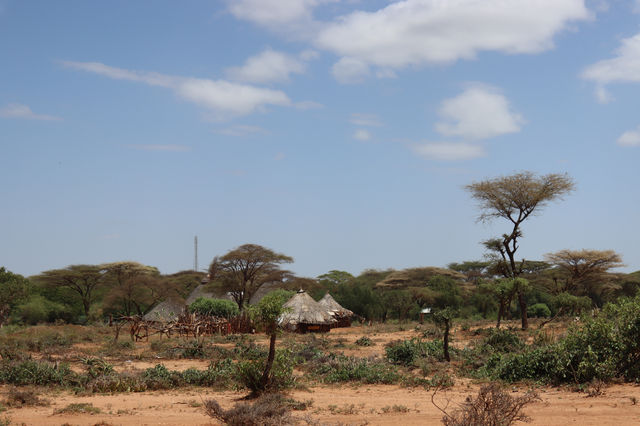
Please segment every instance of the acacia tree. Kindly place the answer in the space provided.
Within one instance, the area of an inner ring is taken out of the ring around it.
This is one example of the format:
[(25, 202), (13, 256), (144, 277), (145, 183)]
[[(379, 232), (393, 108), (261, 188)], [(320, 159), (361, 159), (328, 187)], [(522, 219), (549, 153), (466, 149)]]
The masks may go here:
[(156, 302), (167, 297), (167, 285), (160, 277), (157, 268), (130, 261), (122, 261), (100, 265), (105, 272), (111, 288), (109, 293), (105, 298), (105, 303), (113, 308), (121, 309), (124, 314), (128, 316), (135, 313), (141, 315)]
[(260, 245), (246, 244), (227, 252), (224, 256), (214, 258), (209, 268), (209, 273), (212, 281), (220, 282), (221, 287), (230, 293), (240, 310), (250, 301), (252, 296), (266, 283), (281, 282), (290, 275), (289, 271), (280, 269), (280, 264), (293, 262), (293, 258), (273, 251)]
[(34, 280), (41, 283), (45, 286), (51, 288), (68, 288), (75, 292), (80, 296), (85, 316), (88, 317), (91, 305), (95, 302), (95, 297), (94, 290), (105, 283), (106, 274), (102, 267), (97, 265), (72, 265), (62, 269), (58, 269), (46, 271), (34, 277)]
[[(573, 181), (567, 174), (550, 174), (538, 176), (531, 172), (527, 171), (508, 176), (504, 176), (472, 183), (464, 188), (479, 202), (481, 213), (477, 220), (483, 222), (489, 222), (496, 218), (507, 219), (511, 226), (510, 232), (504, 234), (499, 238), (492, 239), (485, 242), (485, 247), (500, 257), (503, 267), (502, 274), (507, 278), (517, 278), (522, 273), (525, 262), (516, 260), (516, 253), (519, 247), (519, 239), (523, 236), (521, 228), (522, 223), (532, 215), (538, 212), (551, 201), (561, 199), (576, 188)], [(527, 307), (524, 290), (520, 289), (517, 293), (521, 313), (522, 329), (528, 329)]]
[(552, 277), (559, 291), (565, 291), (574, 295), (587, 295), (593, 299), (599, 297), (598, 292), (606, 288), (609, 281), (607, 274), (610, 269), (624, 266), (621, 255), (612, 250), (561, 250), (557, 252), (546, 254), (545, 259), (554, 265), (560, 274)]

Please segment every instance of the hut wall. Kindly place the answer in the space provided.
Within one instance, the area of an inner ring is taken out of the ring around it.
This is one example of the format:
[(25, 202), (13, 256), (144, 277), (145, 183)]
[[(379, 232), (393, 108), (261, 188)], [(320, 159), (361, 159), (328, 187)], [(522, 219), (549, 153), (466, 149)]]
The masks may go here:
[(295, 331), (299, 333), (324, 333), (330, 331), (330, 324), (298, 324), (298, 325)]
[(334, 326), (334, 327), (339, 328), (346, 327), (350, 327), (351, 325), (351, 318), (349, 317), (339, 317), (341, 318), (337, 318), (336, 317), (337, 321)]

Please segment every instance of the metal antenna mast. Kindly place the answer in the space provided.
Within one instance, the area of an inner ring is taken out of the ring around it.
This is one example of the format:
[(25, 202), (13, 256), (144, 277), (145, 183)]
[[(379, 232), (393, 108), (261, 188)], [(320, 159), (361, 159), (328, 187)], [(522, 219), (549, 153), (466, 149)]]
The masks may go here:
[(196, 235), (194, 238), (194, 272), (197, 272), (198, 270), (198, 238)]

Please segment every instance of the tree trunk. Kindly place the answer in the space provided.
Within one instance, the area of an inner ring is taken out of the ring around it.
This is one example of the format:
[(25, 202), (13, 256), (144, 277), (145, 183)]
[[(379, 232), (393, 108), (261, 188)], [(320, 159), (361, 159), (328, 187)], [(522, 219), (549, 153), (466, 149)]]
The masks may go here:
[(505, 304), (502, 300), (499, 303), (499, 308), (497, 316), (497, 320), (496, 327), (498, 329), (500, 328), (501, 320), (504, 314)]
[(524, 296), (524, 292), (519, 290), (518, 294), (519, 304), (521, 312), (521, 316), (522, 330), (527, 330), (528, 328), (527, 306), (526, 300)]
[(449, 338), (450, 324), (450, 320), (445, 320), (445, 321), (444, 342), (443, 340), (444, 357), (447, 362), (450, 362), (449, 345)]
[(261, 387), (263, 390), (267, 388), (270, 378), (270, 374), (273, 364), (275, 356), (275, 352), (276, 338), (277, 335), (275, 330), (273, 330), (270, 336), (270, 341), (269, 352), (267, 360), (263, 374), (261, 380)]
[(83, 300), (83, 305), (85, 316), (88, 323), (89, 318), (90, 302), (87, 300)]

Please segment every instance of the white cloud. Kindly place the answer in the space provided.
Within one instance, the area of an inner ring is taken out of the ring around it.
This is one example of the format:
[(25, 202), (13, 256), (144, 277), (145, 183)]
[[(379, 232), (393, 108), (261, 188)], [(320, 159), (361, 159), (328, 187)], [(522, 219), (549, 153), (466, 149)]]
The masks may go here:
[(361, 126), (367, 126), (378, 127), (383, 125), (377, 116), (373, 114), (353, 113), (350, 117), (349, 122), (356, 125)]
[(131, 145), (130, 148), (138, 150), (151, 151), (157, 151), (178, 152), (186, 152), (191, 151), (191, 147), (182, 145), (160, 144), (144, 144), (140, 145)]
[(70, 68), (94, 73), (115, 79), (139, 82), (149, 85), (163, 87), (173, 90), (179, 97), (202, 106), (212, 112), (214, 119), (218, 120), (237, 116), (246, 115), (264, 109), (265, 105), (290, 106), (292, 102), (284, 92), (221, 80), (215, 80), (172, 76), (151, 72), (134, 71), (108, 66), (102, 63), (90, 62), (80, 62), (62, 61), (63, 65)]
[(481, 51), (495, 51), (510, 54), (532, 54), (548, 50), (554, 47), (553, 39), (558, 33), (568, 28), (572, 22), (591, 19), (591, 14), (582, 0), (406, 0), (395, 2), (375, 12), (357, 11), (342, 17), (325, 26), (315, 39), (316, 46), (334, 52), (364, 70), (368, 64), (387, 70), (399, 69), (412, 65), (431, 63), (450, 63), (460, 59), (472, 59)]
[(468, 89), (456, 97), (443, 101), (439, 113), (443, 120), (435, 124), (437, 132), (447, 136), (455, 136), (470, 140), (486, 139), (505, 134), (517, 132), (520, 130), (520, 125), (524, 122), (523, 118), (512, 110), (506, 97), (494, 88), (483, 86), (476, 86)]
[(313, 17), (313, 11), (318, 5), (338, 1), (336, 0), (227, 0), (229, 12), (238, 19), (246, 20), (275, 32), (305, 38), (311, 38), (320, 28), (321, 24), (315, 21)]
[(361, 141), (367, 141), (371, 139), (372, 138), (372, 134), (368, 131), (364, 129), (359, 129), (354, 132), (353, 137), (355, 139)]
[(630, 147), (631, 146), (640, 146), (640, 125), (634, 130), (625, 132), (617, 139), (617, 145)]
[(0, 117), (7, 118), (31, 119), (36, 120), (53, 121), (58, 121), (62, 118), (49, 115), (39, 114), (34, 113), (29, 106), (22, 104), (13, 103), (15, 104), (9, 104), (4, 107), (0, 109)]
[(324, 105), (320, 103), (313, 101), (301, 101), (295, 103), (294, 106), (298, 109), (302, 110), (319, 109), (324, 107)]
[(347, 57), (343, 57), (333, 65), (331, 70), (332, 74), (337, 81), (343, 84), (350, 84), (362, 82), (370, 73), (369, 67), (366, 62), (358, 59)]
[(254, 83), (258, 83), (281, 82), (289, 80), (291, 74), (303, 74), (306, 68), (305, 63), (293, 56), (267, 48), (266, 50), (257, 55), (248, 58), (243, 66), (231, 68), (227, 70), (227, 74), (231, 79)]
[(263, 128), (258, 126), (246, 125), (235, 125), (227, 128), (215, 130), (214, 132), (220, 134), (230, 136), (243, 137), (258, 134), (266, 134), (269, 132)]
[(610, 83), (623, 82), (640, 82), (640, 33), (632, 37), (623, 39), (620, 46), (615, 51), (616, 55), (614, 58), (603, 60), (589, 66), (582, 72), (581, 77), (588, 80), (591, 80), (597, 83), (596, 92), (596, 96), (600, 102), (601, 100), (611, 101), (610, 95), (603, 98), (602, 94), (608, 94), (604, 86)]
[(417, 154), (431, 160), (450, 161), (455, 161), (468, 160), (486, 156), (485, 150), (482, 146), (466, 143), (459, 143), (440, 142), (436, 143), (427, 143), (413, 146), (413, 151)]

